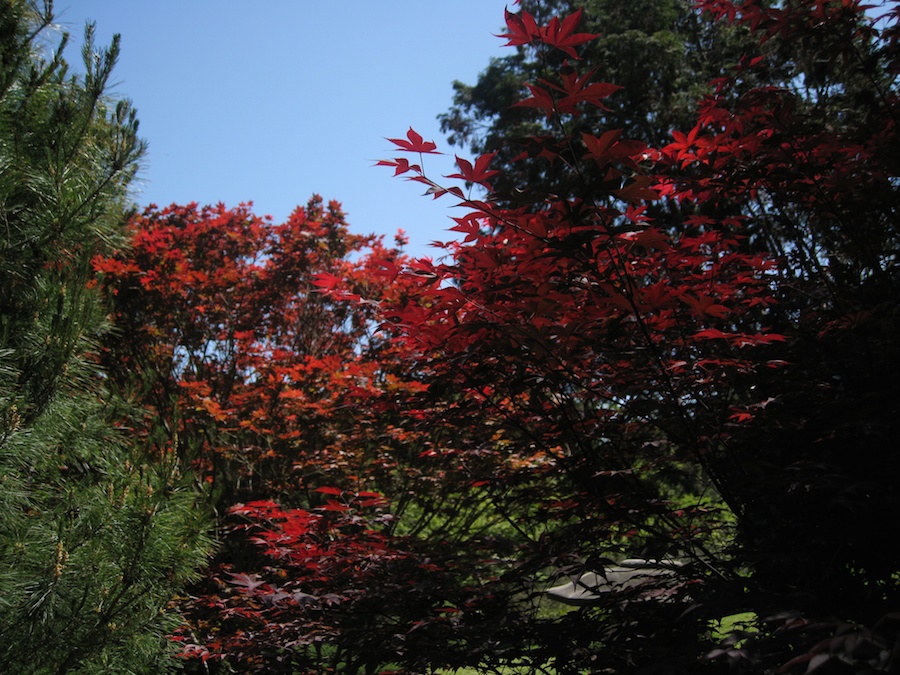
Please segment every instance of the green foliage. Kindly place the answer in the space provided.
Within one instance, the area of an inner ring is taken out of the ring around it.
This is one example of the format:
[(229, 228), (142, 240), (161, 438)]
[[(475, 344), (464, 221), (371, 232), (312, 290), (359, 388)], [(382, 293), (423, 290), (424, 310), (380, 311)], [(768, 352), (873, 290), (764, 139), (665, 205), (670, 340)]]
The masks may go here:
[(119, 101), (111, 111), (103, 92), (120, 49), (116, 38), (108, 49), (96, 50), (89, 25), (84, 46), (85, 74), (81, 81), (69, 77), (61, 53), (67, 41), (65, 35), (53, 52), (43, 33), (53, 17), (49, 5), (38, 15), (30, 3), (5, 1), (3, 9), (8, 55), (4, 55), (0, 107), (0, 203), (3, 231), (0, 246), (0, 337), (5, 348), (14, 350), (21, 395), (28, 405), (19, 412), (29, 421), (39, 414), (52, 396), (65, 365), (85, 347), (80, 341), (93, 320), (95, 298), (85, 288), (91, 276), (90, 258), (119, 234), (121, 215), (114, 206), (125, 198), (125, 189), (134, 172), (145, 145), (138, 139), (136, 114), (126, 101)]
[(52, 4), (5, 0), (0, 5), (0, 224), (0, 562), (0, 671), (22, 673), (157, 673), (165, 669), (168, 649), (164, 634), (174, 621), (166, 612), (167, 603), (203, 560), (208, 545), (193, 496), (173, 459), (144, 457), (130, 444), (126, 423), (132, 411), (107, 391), (92, 354), (105, 326), (105, 309), (92, 282), (92, 258), (120, 238), (123, 205), (144, 146), (137, 136), (137, 119), (128, 103), (108, 101), (103, 94), (118, 53), (118, 37), (108, 49), (97, 49), (87, 28), (83, 77), (70, 77), (61, 55), (66, 36), (53, 49), (46, 34), (53, 19)]
[(143, 461), (123, 445), (124, 435), (110, 427), (111, 409), (100, 401), (90, 401), (81, 390), (60, 392), (31, 426), (8, 431), (2, 448), (3, 492), (0, 525), (0, 585), (3, 601), (0, 607), (0, 662), (5, 672), (161, 672), (164, 664), (157, 662), (167, 651), (163, 633), (173, 627), (173, 619), (164, 610), (178, 584), (190, 577), (204, 550), (204, 522), (194, 510), (194, 494), (185, 488), (174, 463)]

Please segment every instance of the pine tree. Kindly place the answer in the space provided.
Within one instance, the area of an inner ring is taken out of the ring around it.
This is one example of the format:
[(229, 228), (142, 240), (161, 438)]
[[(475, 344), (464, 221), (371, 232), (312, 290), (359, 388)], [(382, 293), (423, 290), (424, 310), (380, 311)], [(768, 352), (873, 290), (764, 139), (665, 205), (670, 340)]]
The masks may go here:
[(165, 609), (180, 586), (203, 561), (207, 543), (193, 495), (173, 458), (144, 456), (126, 431), (130, 409), (110, 391), (93, 355), (106, 326), (106, 311), (93, 284), (92, 259), (120, 240), (128, 187), (145, 147), (138, 137), (136, 113), (127, 101), (112, 102), (104, 93), (120, 48), (117, 37), (107, 49), (96, 48), (91, 25), (85, 30), (84, 75), (71, 76), (62, 55), (68, 36), (52, 43), (53, 3), (4, 0), (0, 3), (0, 671), (20, 673), (161, 672), (171, 662), (164, 634), (174, 620)]

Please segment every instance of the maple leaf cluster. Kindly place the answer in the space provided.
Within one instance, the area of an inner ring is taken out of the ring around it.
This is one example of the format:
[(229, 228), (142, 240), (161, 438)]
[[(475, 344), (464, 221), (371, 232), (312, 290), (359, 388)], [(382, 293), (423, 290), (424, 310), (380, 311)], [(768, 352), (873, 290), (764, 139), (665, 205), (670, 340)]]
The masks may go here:
[[(339, 204), (315, 197), (280, 226), (252, 214), (246, 204), (236, 208), (187, 206), (151, 207), (132, 219), (133, 239), (130, 248), (117, 256), (96, 259), (94, 264), (116, 302), (116, 320), (127, 339), (111, 341), (100, 356), (121, 388), (134, 392), (148, 409), (148, 426), (156, 417), (171, 421), (163, 434), (146, 438), (160, 452), (176, 450), (218, 491), (225, 502), (275, 496), (294, 488), (305, 474), (353, 474), (359, 458), (344, 446), (340, 418), (347, 420), (356, 401), (381, 391), (380, 383), (402, 389), (402, 385), (387, 369), (388, 358), (372, 320), (373, 303), (350, 302), (363, 289), (372, 298), (384, 284), (372, 268), (373, 262), (403, 258), (398, 249), (387, 249), (379, 239), (349, 234)], [(331, 279), (339, 280), (346, 296), (319, 292)]]
[[(402, 646), (402, 637), (385, 640), (384, 633), (373, 626), (392, 608), (398, 609), (391, 619), (395, 633), (401, 634), (431, 621), (438, 623), (445, 621), (448, 571), (408, 547), (410, 540), (385, 534), (379, 527), (386, 503), (380, 494), (365, 491), (350, 493), (327, 486), (314, 491), (326, 497), (325, 504), (314, 509), (285, 509), (271, 501), (263, 500), (233, 505), (227, 525), (228, 536), (254, 544), (268, 564), (248, 573), (235, 571), (235, 560), (216, 564), (204, 580), (205, 594), (185, 608), (189, 622), (172, 637), (181, 646), (181, 658), (206, 663), (228, 657), (230, 667), (246, 672), (295, 672), (316, 670), (322, 645), (332, 643), (342, 655), (351, 651), (343, 644), (351, 641), (354, 650), (365, 650), (368, 660), (389, 661)], [(276, 666), (263, 652), (276, 646), (281, 653)]]
[[(897, 237), (895, 39), (896, 9), (873, 18), (873, 8), (856, 2), (800, 2), (772, 8), (763, 3), (703, 2), (698, 10), (747, 27), (760, 38), (760, 54), (748, 54), (700, 103), (697, 125), (658, 149), (623, 138), (618, 130), (587, 131), (577, 125), (582, 106), (599, 106), (618, 89), (563, 61), (557, 77), (527, 83), (527, 96), (516, 105), (540, 109), (561, 130), (559, 138), (533, 137), (522, 156), (544, 158), (548, 172), (572, 172), (573, 195), (541, 194), (529, 185), (528, 202), (514, 207), (491, 194), (491, 153), (447, 177), (479, 185), (485, 198), (467, 198), (459, 187), (423, 176), (419, 166), (406, 167), (437, 196), (456, 196), (463, 214), (453, 219), (463, 240), (446, 244), (446, 257), (400, 272), (404, 303), (384, 306), (385, 325), (429, 368), (432, 392), (457, 392), (441, 416), (454, 416), (459, 429), (491, 424), (504, 454), (529, 447), (533, 471), (566, 479), (545, 484), (545, 492), (563, 493), (538, 516), (567, 523), (561, 534), (545, 529), (538, 540), (574, 554), (582, 571), (611, 555), (646, 553), (693, 561), (693, 602), (739, 587), (768, 600), (774, 592), (789, 611), (821, 617), (839, 610), (856, 619), (888, 612), (897, 598), (895, 557), (888, 562), (877, 551), (879, 513), (894, 511), (893, 488), (874, 477), (896, 461), (882, 451), (893, 435), (896, 394), (885, 373), (897, 373), (896, 322)], [(577, 56), (550, 36), (573, 32), (580, 15), (541, 28), (524, 12), (507, 16), (508, 44)], [(804, 77), (807, 99), (785, 86), (755, 86), (780, 53), (797, 46), (823, 50)], [(878, 53), (885, 73), (873, 72), (860, 50)], [(601, 181), (586, 183), (585, 163), (600, 168)], [(853, 91), (862, 104), (856, 119), (846, 112)], [(552, 565), (551, 559), (537, 555), (523, 566)], [(736, 559), (753, 571), (750, 583), (735, 567)], [(809, 661), (784, 658), (784, 673)]]

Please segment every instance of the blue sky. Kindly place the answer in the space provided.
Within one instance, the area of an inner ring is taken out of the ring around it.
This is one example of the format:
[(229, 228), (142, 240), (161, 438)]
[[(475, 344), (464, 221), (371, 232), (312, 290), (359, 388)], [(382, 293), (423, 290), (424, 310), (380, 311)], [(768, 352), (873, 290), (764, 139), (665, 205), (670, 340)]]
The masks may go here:
[(451, 155), (447, 163), (426, 156), (425, 170), (434, 175), (451, 173), (453, 152), (468, 157), (467, 149), (451, 148), (441, 135), (436, 116), (450, 108), (453, 79), (473, 83), (492, 57), (504, 56), (504, 41), (491, 34), (502, 33), (505, 0), (455, 0), (451, 2), (396, 0), (326, 2), (295, 0), (55, 0), (56, 22), (72, 34), (69, 62), (78, 61), (85, 20), (96, 21), (99, 44), (108, 44), (114, 32), (122, 35), (122, 54), (114, 76), (113, 95), (132, 99), (138, 111), (141, 135), (150, 143), (135, 198), (138, 204), (254, 202), (254, 212), (281, 220), (314, 193), (342, 202), (354, 232), (392, 234), (402, 227), (412, 239), (408, 251), (417, 255), (439, 254), (427, 243), (451, 238), (449, 201), (421, 196), (423, 186), (391, 177), (393, 171), (373, 164), (394, 154), (385, 137), (403, 137), (410, 126)]

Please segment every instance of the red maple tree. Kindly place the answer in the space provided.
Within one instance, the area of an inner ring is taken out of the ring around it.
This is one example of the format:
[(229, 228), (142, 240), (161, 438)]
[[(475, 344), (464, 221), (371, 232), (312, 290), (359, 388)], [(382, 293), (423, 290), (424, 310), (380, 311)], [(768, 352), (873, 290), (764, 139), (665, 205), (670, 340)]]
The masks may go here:
[[(628, 672), (672, 650), (703, 654), (703, 624), (741, 608), (782, 618), (755, 626), (766, 635), (801, 616), (873, 623), (895, 607), (897, 561), (878, 545), (885, 517), (899, 506), (889, 478), (898, 468), (890, 444), (896, 435), (897, 317), (897, 9), (873, 18), (861, 3), (818, 1), (770, 7), (763, 3), (704, 2), (699, 9), (748, 28), (760, 37), (760, 49), (714, 83), (693, 130), (673, 133), (673, 143), (655, 150), (621, 138), (615, 130), (590, 133), (576, 124), (582, 105), (598, 105), (615, 91), (564, 62), (557, 78), (528, 83), (522, 105), (538, 108), (557, 124), (557, 138), (529, 138), (529, 154), (547, 159), (548, 171), (569, 172), (581, 189), (570, 195), (527, 193), (528, 201), (515, 209), (492, 200), (489, 156), (464, 163), (453, 177), (483, 187), (484, 199), (468, 199), (461, 188), (425, 177), (417, 165), (403, 165), (435, 195), (456, 195), (463, 212), (454, 228), (465, 239), (447, 244), (448, 262), (424, 262), (400, 276), (406, 302), (385, 307), (385, 318), (399, 340), (430, 370), (430, 389), (462, 429), (488, 420), (502, 431), (495, 447), (510, 459), (530, 456), (539, 474), (555, 476), (542, 493), (560, 496), (547, 509), (564, 523), (520, 559), (525, 572), (561, 566), (560, 551), (574, 556), (577, 570), (600, 570), (618, 555), (678, 558), (682, 585), (668, 591), (689, 594), (695, 604), (673, 627), (665, 608), (637, 630), (658, 642), (652, 650), (629, 629), (586, 651)], [(526, 13), (507, 16), (511, 45), (536, 48), (539, 57), (556, 46)], [(821, 663), (870, 663), (840, 646), (825, 654), (792, 646), (801, 653), (783, 671)], [(760, 638), (757, 653), (723, 648), (715, 656), (751, 668), (773, 658)], [(765, 85), (768, 66), (779, 59), (794, 59), (789, 80)], [(884, 644), (885, 635), (841, 626), (865, 645)], [(613, 617), (621, 599), (611, 594), (596, 601)], [(808, 632), (818, 638), (835, 627), (824, 622)], [(663, 625), (681, 644), (660, 637)], [(399, 168), (402, 157), (380, 163)]]
[(111, 376), (149, 410), (143, 434), (162, 451), (177, 449), (214, 486), (216, 500), (227, 506), (241, 499), (272, 498), (361, 473), (361, 458), (341, 439), (356, 422), (351, 414), (356, 399), (368, 396), (394, 377), (378, 360), (383, 349), (369, 305), (319, 293), (322, 278), (339, 278), (359, 292), (376, 298), (385, 281), (373, 273), (373, 260), (402, 262), (400, 249), (387, 249), (379, 238), (350, 234), (338, 202), (325, 205), (317, 195), (280, 225), (253, 215), (248, 204), (236, 208), (187, 206), (151, 207), (132, 219), (132, 246), (116, 256), (94, 261), (114, 301), (119, 334), (107, 344), (102, 357)]

